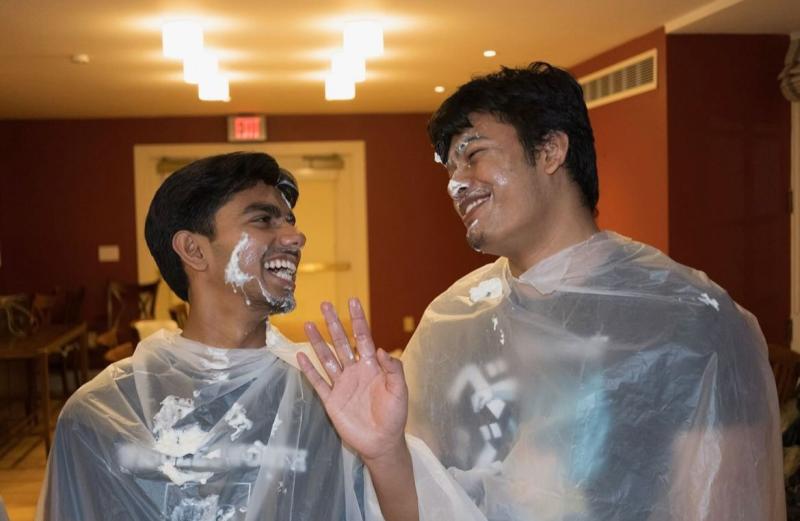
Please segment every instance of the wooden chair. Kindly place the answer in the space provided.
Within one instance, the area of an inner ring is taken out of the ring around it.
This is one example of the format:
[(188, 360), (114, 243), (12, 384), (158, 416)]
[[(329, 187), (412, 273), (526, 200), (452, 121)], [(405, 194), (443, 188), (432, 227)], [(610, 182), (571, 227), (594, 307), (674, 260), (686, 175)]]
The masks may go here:
[[(37, 328), (47, 326), (51, 324), (60, 324), (67, 323), (66, 294), (62, 292), (51, 294), (35, 294), (32, 301), (31, 312)], [(60, 373), (62, 386), (62, 398), (65, 400), (74, 392), (69, 382), (68, 371), (70, 364), (75, 384), (75, 391), (83, 382), (81, 383), (79, 363), (75, 353), (77, 345), (71, 344), (62, 347), (57, 357), (51, 357), (49, 366)]]
[(12, 295), (0, 296), (0, 335), (4, 335), (24, 336), (31, 332), (36, 323), (34, 318), (30, 312), (30, 299), (28, 295), (22, 294), (16, 294)]
[(113, 281), (109, 283), (107, 294), (107, 330), (98, 336), (97, 342), (110, 348), (123, 343), (135, 340), (135, 334), (131, 326), (135, 320), (155, 319), (155, 305), (158, 287), (161, 281), (148, 284), (132, 284)]
[(186, 322), (188, 318), (188, 307), (186, 303), (182, 302), (169, 307), (169, 312), (171, 319), (174, 320), (177, 325), (180, 329), (184, 329)]
[(36, 293), (33, 298), (31, 308), (31, 312), (37, 328), (38, 327), (49, 325), (54, 322), (53, 318), (57, 310), (59, 303), (59, 299), (56, 295), (48, 294), (40, 294)]

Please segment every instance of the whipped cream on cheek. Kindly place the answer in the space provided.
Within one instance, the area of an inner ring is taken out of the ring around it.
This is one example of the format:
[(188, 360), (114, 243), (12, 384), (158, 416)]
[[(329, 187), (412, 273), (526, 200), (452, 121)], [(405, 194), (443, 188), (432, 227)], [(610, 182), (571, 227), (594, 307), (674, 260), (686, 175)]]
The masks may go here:
[(243, 272), (241, 268), (241, 257), (246, 250), (250, 243), (249, 235), (243, 231), (239, 241), (232, 251), (230, 258), (225, 270), (225, 282), (232, 286), (234, 293), (237, 293), (237, 288), (242, 292), (248, 305), (251, 304), (244, 291), (244, 285), (255, 277)]

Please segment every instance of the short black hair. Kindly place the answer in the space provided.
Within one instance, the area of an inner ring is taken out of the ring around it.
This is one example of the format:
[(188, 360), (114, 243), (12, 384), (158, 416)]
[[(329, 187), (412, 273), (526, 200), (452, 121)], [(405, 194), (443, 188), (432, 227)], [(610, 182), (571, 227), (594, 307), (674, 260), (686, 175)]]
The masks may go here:
[(173, 236), (179, 231), (184, 230), (199, 233), (213, 240), (215, 233), (214, 223), (216, 212), (236, 194), (262, 182), (279, 190), (286, 199), (290, 207), (294, 207), (300, 194), (295, 179), (288, 171), (281, 168), (273, 157), (264, 153), (235, 152), (206, 158), (195, 161), (168, 176), (156, 193), (151, 203), (145, 222), (145, 238), (150, 251), (166, 283), (183, 300), (188, 300), (189, 282), (181, 260), (172, 247)]
[(584, 205), (595, 214), (599, 193), (594, 138), (581, 86), (568, 72), (544, 62), (535, 62), (524, 68), (503, 68), (497, 72), (475, 78), (463, 85), (440, 106), (427, 125), (429, 137), (440, 159), (446, 163), (452, 138), (472, 126), (468, 116), (475, 113), (487, 113), (514, 127), (531, 164), (535, 163), (535, 153), (553, 131), (562, 131), (568, 136), (569, 142), (566, 165), (571, 176), (581, 189)]

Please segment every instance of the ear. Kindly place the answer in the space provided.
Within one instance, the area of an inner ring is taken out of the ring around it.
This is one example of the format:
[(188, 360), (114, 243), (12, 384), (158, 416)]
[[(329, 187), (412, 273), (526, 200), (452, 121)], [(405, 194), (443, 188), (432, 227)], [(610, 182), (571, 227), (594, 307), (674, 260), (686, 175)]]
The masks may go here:
[(553, 131), (548, 134), (540, 148), (540, 156), (538, 160), (543, 162), (546, 174), (553, 174), (565, 163), (569, 146), (569, 138), (563, 131)]
[(185, 230), (181, 230), (173, 235), (172, 242), (172, 247), (186, 266), (196, 271), (205, 271), (208, 267), (208, 259), (205, 253), (204, 248), (205, 242), (207, 242), (206, 238), (201, 235)]

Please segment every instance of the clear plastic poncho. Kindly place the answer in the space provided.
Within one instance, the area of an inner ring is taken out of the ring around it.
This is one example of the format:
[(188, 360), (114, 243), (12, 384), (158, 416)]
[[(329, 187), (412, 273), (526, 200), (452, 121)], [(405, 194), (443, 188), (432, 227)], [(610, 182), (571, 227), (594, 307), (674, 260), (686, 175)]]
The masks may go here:
[(298, 347), (270, 327), (267, 347), (256, 349), (216, 349), (184, 338), (175, 332), (159, 331), (139, 344), (133, 356), (109, 367), (74, 395), (61, 412), (37, 514), (37, 520), (85, 521), (106, 519), (139, 521), (328, 520), (360, 519), (356, 494), (360, 484), (352, 482), (352, 473), (344, 471), (342, 445), (312, 388), (292, 365)]
[(541, 262), (516, 279), (503, 258), (462, 278), (430, 305), (403, 356), (411, 397), (409, 435), (422, 520), (563, 521), (774, 521), (785, 519), (777, 397), (764, 340), (755, 319), (702, 273), (678, 264), (655, 249), (610, 232), (600, 233)]

